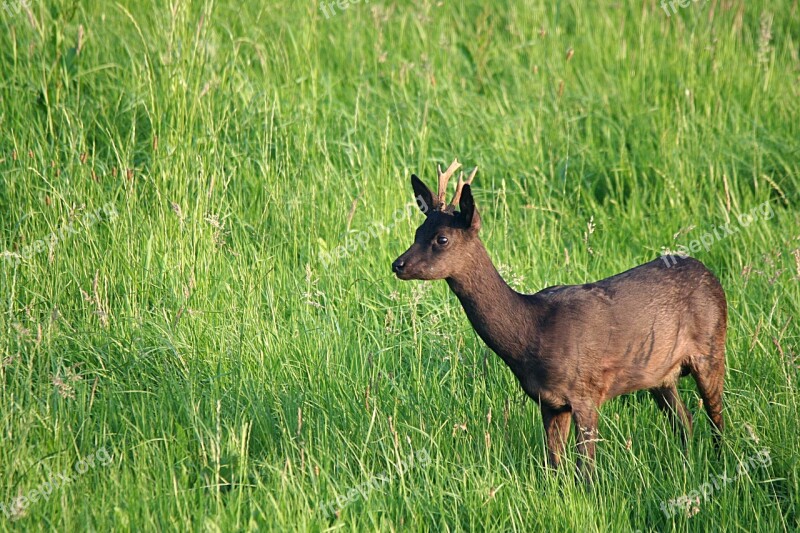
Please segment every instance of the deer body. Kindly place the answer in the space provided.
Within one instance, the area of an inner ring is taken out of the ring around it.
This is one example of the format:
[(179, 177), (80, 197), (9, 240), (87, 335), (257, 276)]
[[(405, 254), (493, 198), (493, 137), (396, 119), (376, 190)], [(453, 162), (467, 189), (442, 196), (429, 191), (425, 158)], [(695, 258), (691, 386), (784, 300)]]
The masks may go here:
[(681, 434), (685, 445), (691, 430), (691, 416), (677, 394), (676, 383), (680, 376), (693, 375), (718, 438), (724, 424), (721, 414), (727, 316), (725, 296), (719, 281), (700, 261), (676, 256), (669, 261), (656, 260), (594, 283), (551, 287), (534, 294), (520, 294), (509, 287), (496, 270), (477, 234), (481, 223), (473, 202), (469, 182), (459, 181), (460, 212), (454, 211), (455, 205), (444, 207), (441, 178), (439, 202), (417, 177), (412, 175), (412, 185), (423, 206), (435, 205), (433, 210), (424, 209), (428, 218), (418, 230), (414, 244), (393, 263), (393, 269), (400, 279), (444, 279), (459, 300), (477, 334), (511, 368), (524, 391), (539, 404), (547, 437), (548, 461), (555, 468), (563, 454), (571, 418), (576, 427), (578, 452), (589, 476), (594, 453), (599, 405), (615, 396), (647, 388)]

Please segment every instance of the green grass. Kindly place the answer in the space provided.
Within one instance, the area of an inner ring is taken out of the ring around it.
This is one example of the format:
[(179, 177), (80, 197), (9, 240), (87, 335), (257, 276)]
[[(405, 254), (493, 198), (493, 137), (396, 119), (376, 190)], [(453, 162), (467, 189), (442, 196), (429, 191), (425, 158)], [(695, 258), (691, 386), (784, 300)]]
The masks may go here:
[[(32, 1), (0, 12), (0, 424), (0, 502), (8, 506), (58, 473), (71, 473), (72, 482), (0, 520), (0, 530), (373, 530), (788, 531), (800, 528), (799, 404), (800, 311), (800, 9), (797, 0), (692, 3), (668, 17), (656, 2), (363, 2), (326, 19), (316, 2), (164, 2)], [(725, 451), (717, 458), (693, 382), (681, 382), (681, 395), (695, 414), (695, 434), (687, 454), (646, 392), (616, 399), (601, 408), (597, 483), (588, 489), (575, 479), (573, 444), (564, 470), (547, 472), (540, 416), (503, 363), (478, 339), (445, 282), (398, 282), (389, 265), (410, 243), (423, 215), (402, 207), (413, 200), (408, 178), (414, 171), (433, 184), (436, 164), (455, 158), (481, 168), (474, 186), (487, 250), (516, 288), (530, 293), (552, 284), (589, 282), (625, 270), (731, 222), (739, 231), (693, 254), (719, 275), (728, 296), (729, 316)], [(766, 448), (772, 462), (725, 483), (695, 510), (666, 516), (659, 506), (719, 478)], [(736, 216), (766, 203), (775, 215), (740, 228)], [(328, 262), (325, 255), (350, 243), (350, 250)], [(88, 216), (106, 205), (118, 216)], [(319, 508), (329, 502), (338, 513), (329, 517)]]

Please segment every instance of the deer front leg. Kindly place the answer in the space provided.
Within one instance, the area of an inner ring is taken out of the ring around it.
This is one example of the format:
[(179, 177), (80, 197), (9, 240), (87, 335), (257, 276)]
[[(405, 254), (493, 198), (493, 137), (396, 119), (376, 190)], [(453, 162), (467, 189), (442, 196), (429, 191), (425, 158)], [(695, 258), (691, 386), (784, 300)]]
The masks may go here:
[(556, 469), (564, 452), (570, 428), (570, 413), (568, 409), (555, 409), (542, 403), (541, 408), (542, 418), (546, 435), (547, 442), (548, 464), (551, 468)]
[(579, 406), (573, 405), (572, 411), (572, 415), (576, 431), (576, 437), (578, 456), (577, 465), (579, 473), (581, 473), (587, 483), (591, 483), (594, 472), (594, 467), (595, 449), (598, 438), (597, 424), (598, 422), (598, 414), (596, 406), (592, 403), (587, 403)]

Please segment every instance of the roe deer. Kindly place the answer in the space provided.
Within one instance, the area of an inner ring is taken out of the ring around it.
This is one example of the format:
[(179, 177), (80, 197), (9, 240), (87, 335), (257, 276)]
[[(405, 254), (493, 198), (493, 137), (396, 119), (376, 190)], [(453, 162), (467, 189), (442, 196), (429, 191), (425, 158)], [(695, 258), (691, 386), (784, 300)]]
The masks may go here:
[(511, 289), (497, 272), (478, 235), (482, 223), (474, 203), (470, 184), (478, 168), (464, 181), (460, 176), (452, 203), (445, 205), (447, 182), (460, 165), (457, 160), (443, 173), (439, 167), (438, 197), (415, 175), (410, 176), (413, 189), (427, 220), (417, 229), (413, 245), (391, 264), (398, 279), (445, 280), (460, 301), (471, 324), (483, 341), (510, 367), (526, 393), (540, 405), (546, 436), (549, 466), (557, 467), (565, 448), (572, 417), (577, 433), (578, 467), (590, 482), (593, 468), (599, 405), (613, 397), (647, 388), (679, 432), (685, 447), (692, 428), (692, 418), (675, 389), (678, 378), (692, 374), (713, 426), (714, 441), (718, 445), (723, 428), (722, 405), (727, 317), (726, 300), (720, 281), (700, 262), (690, 257), (671, 257), (670, 263), (658, 259), (594, 283), (550, 287), (534, 294), (521, 294)]

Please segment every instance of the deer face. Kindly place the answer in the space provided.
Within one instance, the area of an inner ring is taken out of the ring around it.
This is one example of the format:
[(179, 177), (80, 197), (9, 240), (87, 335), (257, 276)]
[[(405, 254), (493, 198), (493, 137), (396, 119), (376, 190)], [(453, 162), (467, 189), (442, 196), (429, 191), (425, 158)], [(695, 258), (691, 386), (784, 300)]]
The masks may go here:
[[(430, 280), (450, 278), (457, 273), (469, 268), (474, 248), (481, 246), (478, 237), (480, 226), (480, 218), (475, 208), (470, 185), (477, 169), (472, 174), (467, 182), (460, 178), (455, 197), (449, 206), (444, 206), (444, 200), (447, 180), (459, 165), (455, 161), (446, 173), (440, 173), (440, 192), (437, 200), (431, 191), (416, 175), (412, 175), (411, 182), (420, 207), (427, 217), (425, 221), (416, 231), (414, 242), (409, 249), (392, 263), (392, 269), (399, 279), (407, 280), (412, 279)], [(457, 201), (460, 211), (455, 211)]]

